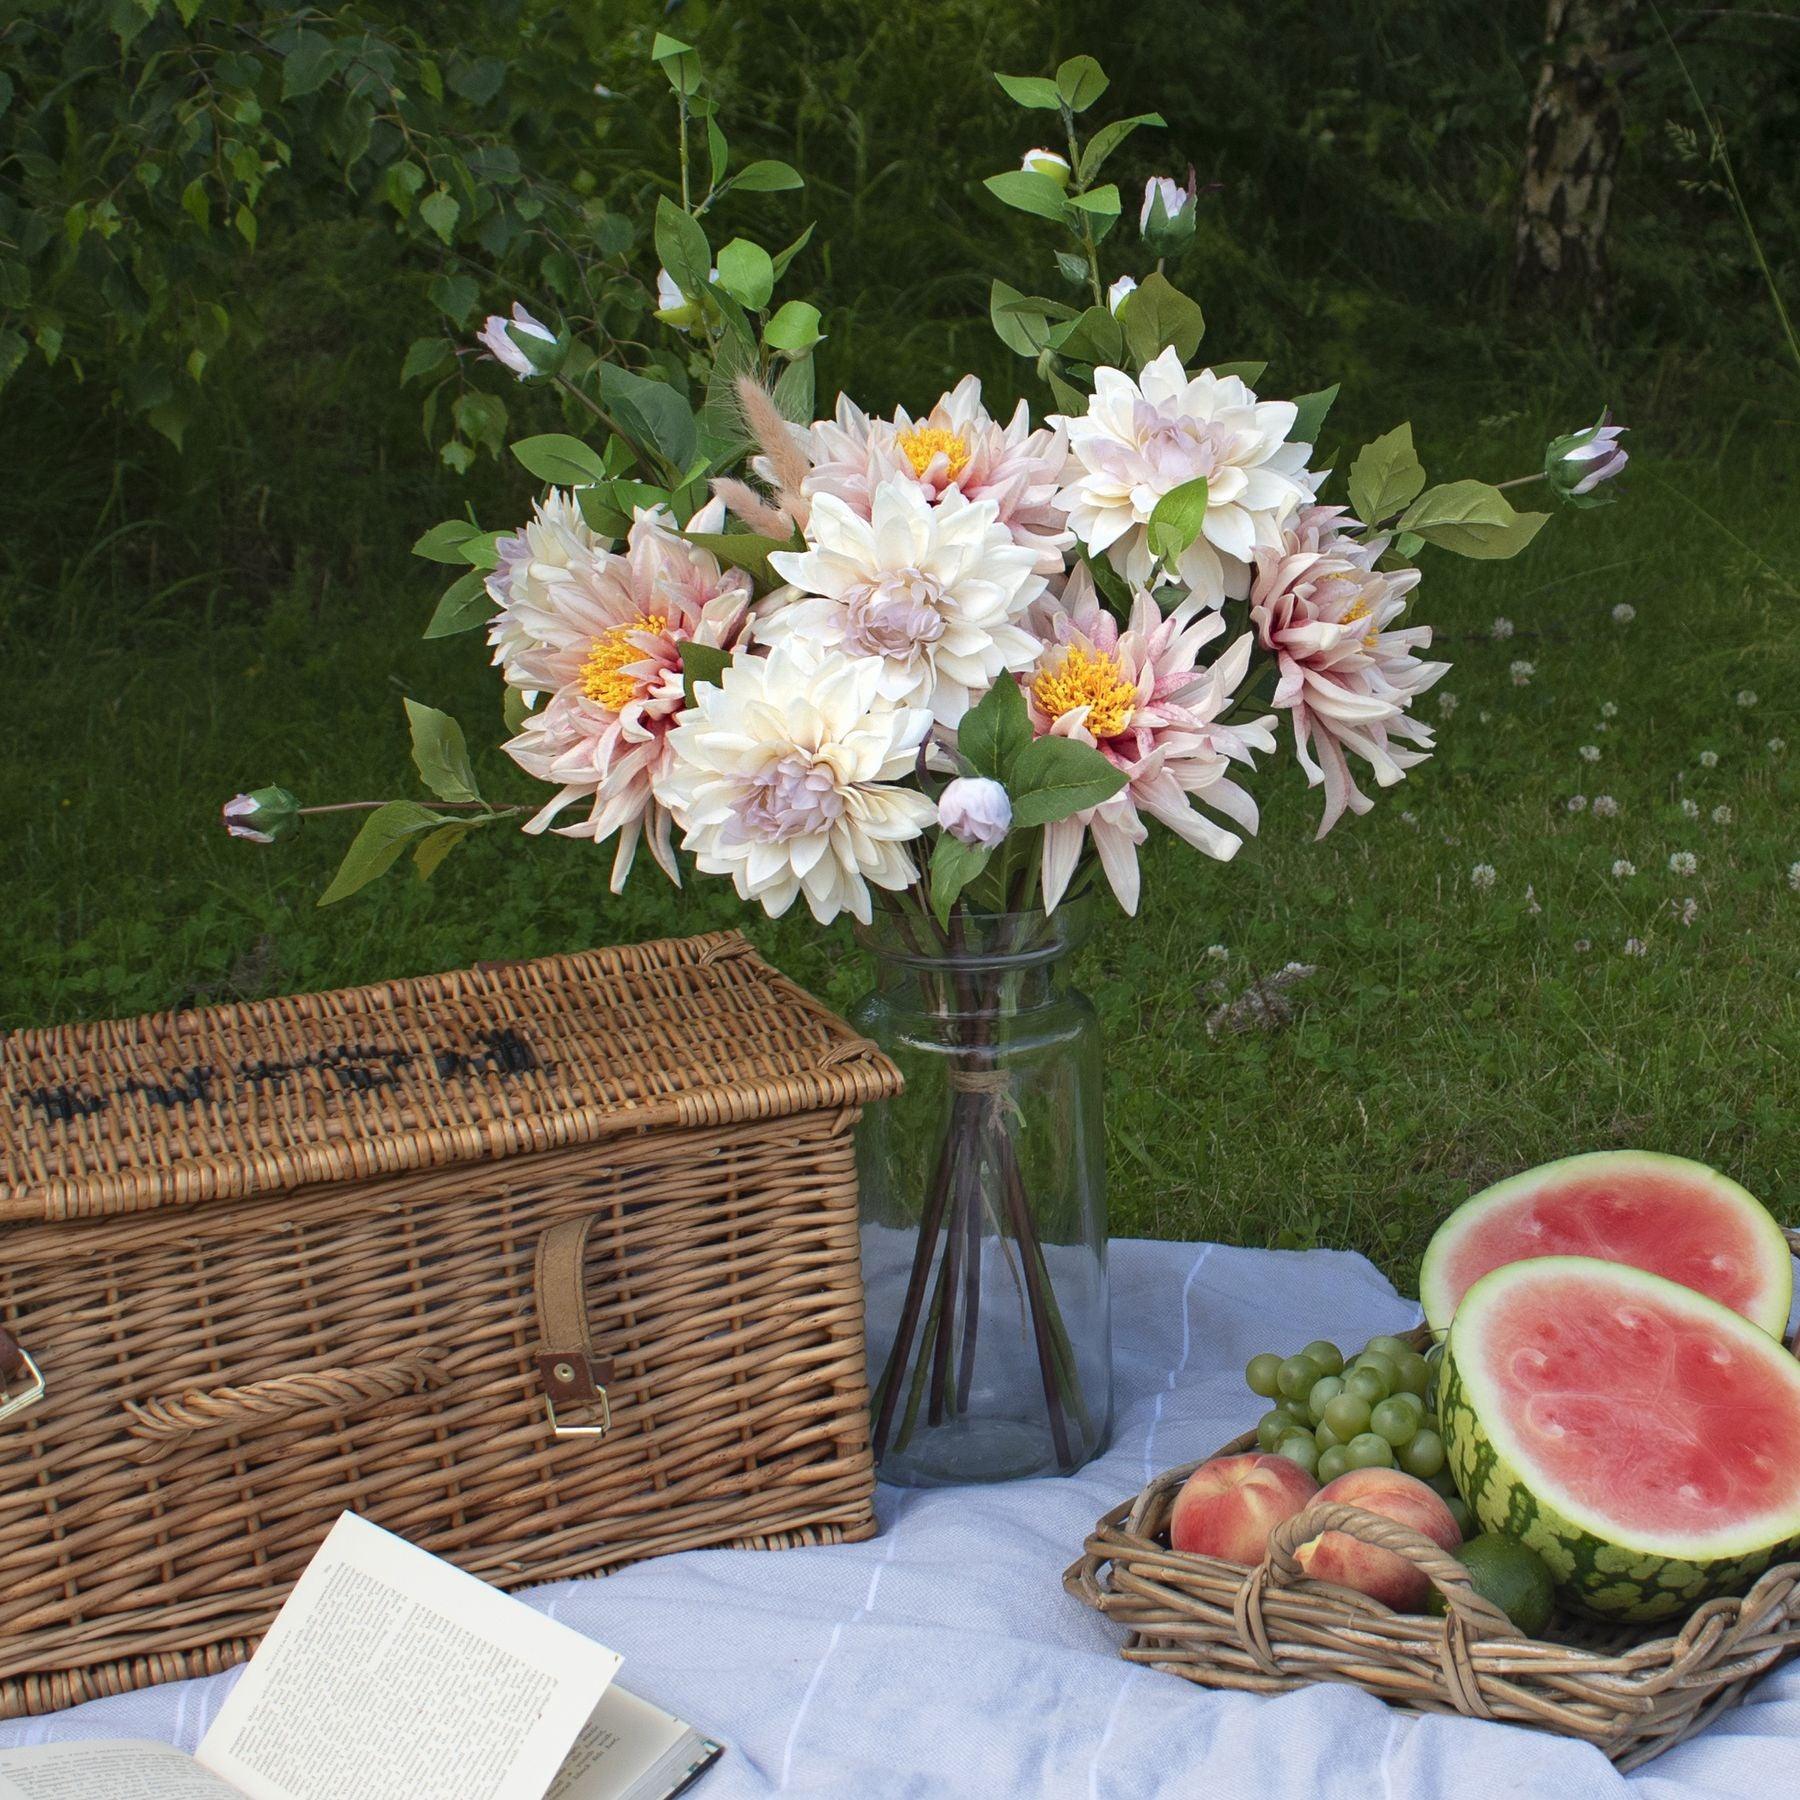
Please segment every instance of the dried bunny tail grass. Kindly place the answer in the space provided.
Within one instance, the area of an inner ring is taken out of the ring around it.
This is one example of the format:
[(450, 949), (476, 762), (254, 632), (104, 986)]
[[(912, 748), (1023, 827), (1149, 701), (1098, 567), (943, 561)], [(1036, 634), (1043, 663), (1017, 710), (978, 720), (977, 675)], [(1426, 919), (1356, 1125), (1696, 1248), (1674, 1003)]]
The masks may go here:
[(710, 482), (712, 494), (723, 500), (731, 512), (764, 536), (785, 539), (792, 535), (795, 523), (786, 510), (772, 502), (746, 483), (735, 478), (719, 477)]
[(792, 425), (781, 412), (770, 393), (753, 376), (740, 374), (734, 386), (745, 424), (767, 461), (767, 469), (779, 504), (798, 526), (804, 527), (810, 510), (802, 487), (812, 468)]

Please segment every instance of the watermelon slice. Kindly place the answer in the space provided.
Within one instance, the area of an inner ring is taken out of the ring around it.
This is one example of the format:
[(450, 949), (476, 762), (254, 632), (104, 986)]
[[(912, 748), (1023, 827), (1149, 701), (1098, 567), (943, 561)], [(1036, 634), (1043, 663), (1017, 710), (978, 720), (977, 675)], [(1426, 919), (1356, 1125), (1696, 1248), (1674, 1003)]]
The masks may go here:
[(1549, 1565), (1562, 1605), (1604, 1617), (1649, 1621), (1673, 1616), (1716, 1594), (1741, 1593), (1759, 1573), (1800, 1545), (1800, 1365), (1776, 1341), (1718, 1302), (1662, 1277), (1591, 1258), (1559, 1257), (1508, 1264), (1477, 1281), (1464, 1296), (1449, 1335), (1439, 1387), (1441, 1426), (1453, 1478), (1483, 1527), (1523, 1540)]
[(1425, 1252), (1419, 1286), (1428, 1323), (1441, 1336), (1471, 1284), (1494, 1268), (1528, 1258), (1564, 1255), (1588, 1256), (1641, 1268), (1711, 1296), (1777, 1337), (1784, 1332), (1792, 1299), (1792, 1272), (1788, 1246), (1776, 1221), (1743, 1187), (1701, 1164), (1672, 1156), (1641, 1152), (1604, 1152), (1570, 1157), (1509, 1179), (1470, 1199), (1444, 1221)]

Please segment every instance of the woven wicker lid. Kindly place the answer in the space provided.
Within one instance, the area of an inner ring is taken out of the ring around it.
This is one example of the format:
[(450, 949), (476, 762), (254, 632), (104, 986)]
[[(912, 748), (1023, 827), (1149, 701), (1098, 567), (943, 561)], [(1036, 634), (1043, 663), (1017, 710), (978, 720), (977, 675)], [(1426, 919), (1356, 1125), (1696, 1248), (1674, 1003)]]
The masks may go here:
[(586, 1142), (645, 1127), (715, 1124), (867, 1102), (898, 1090), (898, 1072), (877, 1050), (761, 959), (741, 934), (727, 931), (335, 991), (0, 1036), (0, 1221), (74, 1218), (278, 1191), (317, 1181), (352, 1180)]

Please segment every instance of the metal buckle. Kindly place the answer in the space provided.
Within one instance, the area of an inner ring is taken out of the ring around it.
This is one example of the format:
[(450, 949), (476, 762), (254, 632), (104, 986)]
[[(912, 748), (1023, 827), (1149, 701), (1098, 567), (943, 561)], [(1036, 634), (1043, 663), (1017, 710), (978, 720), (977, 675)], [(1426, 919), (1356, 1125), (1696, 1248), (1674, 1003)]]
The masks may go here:
[[(544, 1398), (548, 1417), (554, 1437), (602, 1437), (609, 1431), (611, 1426), (610, 1405), (604, 1388), (598, 1388), (596, 1401), (601, 1413), (601, 1424), (582, 1426), (560, 1424), (553, 1400), (547, 1393)], [(4, 1417), (4, 1412), (0, 1410), (0, 1417)]]
[(4, 1421), (31, 1406), (43, 1398), (46, 1386), (43, 1375), (29, 1353), (19, 1346), (19, 1355), (28, 1376), (27, 1384), (20, 1392), (15, 1393), (0, 1381), (0, 1421)]

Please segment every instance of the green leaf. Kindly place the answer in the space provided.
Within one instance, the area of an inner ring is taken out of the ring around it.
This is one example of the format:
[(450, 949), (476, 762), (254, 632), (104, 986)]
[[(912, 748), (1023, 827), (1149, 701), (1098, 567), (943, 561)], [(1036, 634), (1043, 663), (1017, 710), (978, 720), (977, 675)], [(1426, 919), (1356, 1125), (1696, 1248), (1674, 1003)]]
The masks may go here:
[(1125, 787), (1128, 777), (1095, 748), (1066, 737), (1046, 736), (1035, 738), (1015, 759), (1008, 787), (1013, 809), (1012, 829), (1020, 830), (1061, 820), (1104, 802)]
[(783, 191), (802, 188), (805, 184), (802, 176), (786, 162), (772, 159), (765, 159), (751, 162), (732, 179), (731, 186), (736, 190), (748, 192), (766, 192)]
[(731, 656), (726, 650), (685, 639), (678, 646), (683, 672), (684, 699), (687, 705), (695, 704), (695, 687), (700, 684), (721, 685), (723, 672), (730, 666)]
[(741, 238), (734, 238), (720, 250), (717, 263), (720, 285), (750, 311), (760, 311), (768, 304), (776, 280), (772, 258), (761, 246)]
[(1267, 362), (1255, 361), (1240, 361), (1211, 365), (1212, 374), (1221, 379), (1235, 377), (1253, 388), (1268, 368)]
[(793, 358), (782, 371), (773, 388), (773, 397), (779, 411), (791, 422), (808, 425), (814, 417), (815, 403), (815, 362), (810, 352)]
[(1476, 480), (1460, 480), (1428, 489), (1401, 516), (1399, 528), (1437, 546), (1469, 558), (1489, 560), (1513, 557), (1530, 543), (1549, 515), (1540, 513), (1518, 514), (1499, 490)]
[(459, 326), (467, 322), (479, 298), (479, 286), (470, 276), (455, 274), (442, 274), (433, 278), (428, 287), (428, 294), (433, 304)]
[(446, 188), (439, 187), (419, 204), (420, 218), (445, 245), (451, 242), (461, 211), (459, 203)]
[(808, 302), (789, 301), (784, 303), (764, 329), (763, 336), (765, 344), (776, 350), (794, 352), (809, 350), (821, 340), (819, 309)]
[(386, 803), (372, 812), (349, 847), (333, 879), (316, 904), (329, 906), (350, 896), (386, 872), (411, 841), (449, 821), (416, 802), (398, 801)]
[(494, 609), (486, 592), (483, 573), (479, 570), (471, 570), (462, 576), (443, 594), (422, 636), (428, 640), (449, 636), (484, 625)]
[(1295, 401), (1297, 418), (1289, 439), (1295, 442), (1316, 444), (1324, 422), (1340, 390), (1340, 383), (1333, 383), (1330, 387), (1298, 397)]
[(1019, 683), (1004, 674), (975, 707), (965, 713), (957, 729), (957, 751), (976, 773), (1006, 784), (1014, 759), (1033, 740), (1028, 706)]
[(774, 274), (777, 280), (782, 277), (793, 260), (807, 245), (813, 233), (814, 225), (810, 222), (794, 241), (773, 257)]
[(444, 824), (419, 842), (413, 853), (414, 865), (420, 880), (429, 880), (455, 846), (471, 833), (492, 822), (490, 818), (478, 817)]
[(448, 78), (448, 85), (452, 91), (476, 105), (484, 105), (498, 94), (505, 80), (506, 64), (500, 58), (490, 56), (457, 61)]
[(1079, 194), (1067, 195), (1067, 205), (1084, 212), (1107, 217), (1116, 217), (1121, 209), (1120, 195), (1116, 185), (1110, 183)]
[(0, 390), (4, 387), (22, 363), (28, 352), (27, 342), (22, 334), (10, 327), (0, 328)]
[(1090, 183), (1113, 152), (1139, 126), (1164, 127), (1167, 121), (1158, 113), (1152, 112), (1111, 122), (1096, 132), (1082, 153), (1078, 171), (1079, 179), (1084, 186)]
[(446, 564), (466, 564), (467, 560), (460, 548), (468, 539), (482, 535), (478, 526), (465, 519), (448, 519), (433, 527), (417, 539), (412, 547), (412, 555)]
[(1168, 491), (1158, 499), (1147, 523), (1147, 542), (1151, 553), (1171, 568), (1199, 536), (1205, 520), (1208, 504), (1208, 482), (1200, 476)]
[(1375, 525), (1411, 503), (1425, 485), (1426, 474), (1414, 450), (1411, 423), (1404, 423), (1365, 446), (1353, 460), (1348, 479), (1349, 500), (1355, 516), (1366, 525)]
[(722, 564), (744, 570), (750, 574), (758, 591), (767, 591), (782, 585), (782, 580), (767, 560), (771, 552), (788, 551), (802, 547), (792, 540), (782, 540), (748, 532), (738, 532), (718, 534), (683, 532), (686, 541), (711, 554)]
[(607, 471), (598, 454), (582, 440), (569, 434), (550, 433), (519, 440), (511, 445), (512, 454), (527, 471), (552, 485), (576, 487), (605, 479)]
[(289, 50), (283, 60), (281, 94), (284, 101), (302, 98), (318, 90), (331, 76), (336, 59), (336, 47), (321, 33), (303, 28), (294, 34)]
[(409, 346), (403, 365), (400, 378), (403, 383), (448, 372), (455, 360), (454, 346), (447, 339), (440, 337), (418, 338)]
[(653, 40), (650, 60), (662, 68), (675, 91), (685, 96), (696, 92), (701, 81), (700, 60), (692, 45), (658, 31)]
[(1025, 299), (1021, 292), (996, 279), (990, 288), (990, 318), (996, 333), (1005, 344), (1021, 356), (1034, 359), (1047, 344), (1047, 321), (1043, 315), (1033, 315), (1014, 310), (1015, 304)]
[(1004, 172), (986, 178), (983, 185), (1003, 203), (1024, 212), (1062, 223), (1067, 217), (1067, 198), (1063, 189), (1048, 176), (1036, 171), (1019, 169)]
[(1200, 305), (1174, 287), (1161, 273), (1153, 272), (1123, 301), (1118, 315), (1128, 349), (1141, 370), (1166, 348), (1173, 347), (1184, 366), (1194, 357), (1204, 333), (1204, 318)]
[(474, 801), (480, 798), (464, 735), (454, 717), (406, 698), (403, 703), (411, 734), (413, 761), (425, 786), (441, 801)]
[(1055, 82), (1047, 78), (1030, 76), (1013, 76), (995, 72), (994, 79), (1007, 95), (1022, 107), (1040, 110), (1059, 111), (1062, 104), (1062, 98)]
[(515, 734), (520, 731), (526, 719), (530, 717), (532, 709), (524, 691), (508, 684), (503, 691), (502, 711), (503, 721), (507, 732)]
[(930, 870), (930, 892), (932, 909), (940, 925), (947, 926), (951, 909), (966, 886), (983, 872), (992, 853), (990, 847), (965, 843), (948, 831), (941, 831), (934, 848)]
[(707, 292), (712, 262), (710, 247), (703, 229), (685, 210), (665, 196), (660, 196), (656, 206), (654, 240), (660, 263), (688, 299), (702, 299)]
[(1080, 113), (1093, 104), (1108, 89), (1109, 80), (1095, 59), (1086, 55), (1077, 55), (1061, 64), (1056, 73), (1056, 86), (1062, 99), (1073, 112)]
[(1099, 366), (1115, 366), (1124, 354), (1125, 336), (1119, 321), (1106, 306), (1095, 305), (1070, 321), (1051, 330), (1048, 337), (1050, 345), (1071, 360)]
[(598, 370), (602, 401), (631, 438), (657, 452), (675, 471), (685, 470), (692, 462), (697, 444), (697, 426), (692, 412), (684, 398), (665, 383), (642, 377), (610, 363), (601, 363)]

